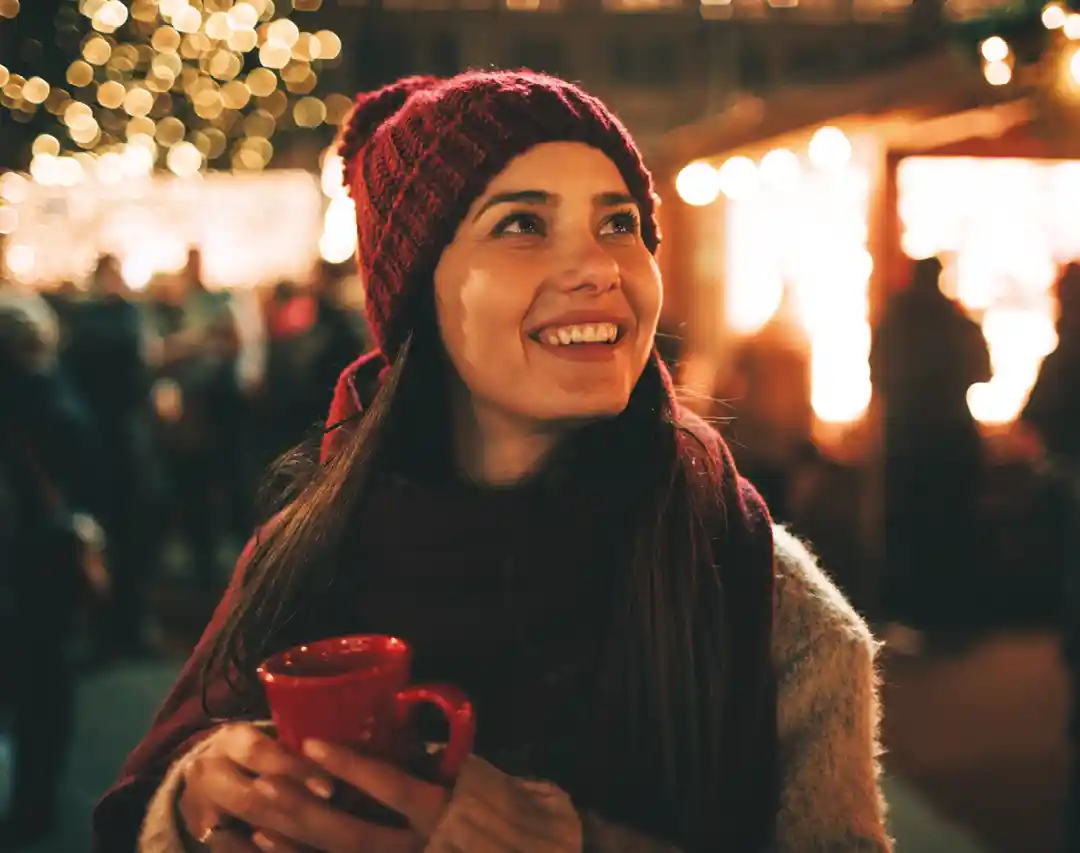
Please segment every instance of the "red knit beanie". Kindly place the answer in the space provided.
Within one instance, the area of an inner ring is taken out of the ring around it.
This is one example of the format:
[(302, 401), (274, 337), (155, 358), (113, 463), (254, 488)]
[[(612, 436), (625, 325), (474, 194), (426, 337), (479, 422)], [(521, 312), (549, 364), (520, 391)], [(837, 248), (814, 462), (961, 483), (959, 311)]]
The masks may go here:
[(512, 159), (543, 142), (577, 141), (599, 149), (614, 162), (640, 209), (643, 241), (654, 254), (659, 242), (651, 178), (624, 125), (598, 100), (564, 80), (528, 71), (472, 71), (450, 78), (408, 77), (377, 91), (359, 95), (339, 146), (345, 166), (345, 182), (356, 205), (360, 264), (365, 283), (367, 315), (375, 341), (392, 361), (413, 323), (403, 310), (413, 287), (432, 287), (431, 277), (441, 252), (452, 240), (469, 207)]

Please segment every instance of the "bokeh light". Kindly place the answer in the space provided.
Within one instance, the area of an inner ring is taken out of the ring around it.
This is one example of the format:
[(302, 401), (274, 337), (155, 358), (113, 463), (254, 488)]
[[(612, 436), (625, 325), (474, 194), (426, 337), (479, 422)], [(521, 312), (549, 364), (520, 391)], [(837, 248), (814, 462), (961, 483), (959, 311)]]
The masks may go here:
[(720, 194), (720, 183), (717, 170), (711, 165), (703, 161), (697, 161), (687, 165), (677, 175), (675, 185), (677, 193), (684, 202), (692, 206), (704, 206), (712, 203)]
[(752, 335), (770, 321), (787, 298), (809, 343), (811, 366), (811, 404), (819, 423), (847, 424), (861, 417), (871, 398), (868, 358), (870, 345), (869, 284), (874, 262), (868, 249), (868, 206), (869, 180), (866, 168), (854, 159), (852, 142), (837, 128), (823, 128), (815, 133), (803, 151), (773, 149), (758, 162), (742, 155), (729, 158), (719, 169), (721, 189), (727, 201), (724, 213), (724, 316), (727, 327), (738, 335)]
[[(175, 166), (185, 175), (197, 158), (201, 169), (225, 167), (254, 172), (268, 167), (276, 149), (272, 138), (284, 129), (305, 131), (346, 120), (351, 100), (335, 93), (319, 94), (323, 67), (340, 59), (342, 39), (330, 29), (306, 30), (288, 13), (316, 11), (324, 6), (321, 0), (276, 3), (264, 0), (78, 0), (83, 34), (59, 87), (41, 77), (23, 76), (0, 64), (3, 106), (22, 122), (38, 114), (55, 116), (59, 127), (47, 133), (60, 144), (53, 157), (118, 153), (133, 136), (148, 137), (163, 150), (153, 161), (158, 168)], [(21, 9), (17, 0), (0, 0), (0, 16), (13, 17)], [(39, 163), (37, 171), (54, 176), (59, 172)]]

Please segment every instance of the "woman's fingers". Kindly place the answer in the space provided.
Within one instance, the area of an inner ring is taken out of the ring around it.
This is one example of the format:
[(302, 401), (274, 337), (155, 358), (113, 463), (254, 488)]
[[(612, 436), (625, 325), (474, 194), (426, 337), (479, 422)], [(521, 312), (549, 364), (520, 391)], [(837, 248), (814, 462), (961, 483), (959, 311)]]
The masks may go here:
[(311, 848), (307, 848), (279, 834), (269, 830), (256, 830), (252, 837), (252, 843), (256, 848), (264, 853), (311, 853)]
[(332, 790), (330, 778), (311, 761), (289, 749), (254, 726), (247, 724), (229, 725), (214, 737), (219, 738), (220, 751), (233, 761), (255, 775), (284, 776), (295, 778), (308, 786), (316, 795), (329, 797)]
[(430, 836), (444, 813), (449, 799), (449, 792), (443, 787), (420, 780), (398, 767), (383, 761), (362, 755), (349, 748), (315, 741), (307, 741), (304, 745), (305, 753), (320, 764), (323, 770), (343, 780), (406, 818), (414, 829), (425, 837)]
[(186, 781), (189, 790), (198, 792), (200, 800), (211, 807), (211, 811), (250, 823), (252, 818), (260, 817), (270, 808), (255, 788), (256, 779), (248, 774), (230, 758), (202, 756), (188, 771)]
[[(254, 834), (218, 829), (208, 837), (206, 847), (213, 853), (249, 853), (259, 850), (286, 853), (416, 853), (424, 847), (421, 838), (413, 831), (373, 825), (333, 807), (330, 801), (333, 791), (332, 775), (306, 757), (295, 754), (251, 724), (228, 724), (212, 736), (213, 742), (193, 758), (185, 773), (179, 809), (190, 834), (196, 839), (208, 828), (233, 819), (255, 829)], [(408, 797), (410, 810), (416, 811), (416, 800)], [(403, 790), (395, 785), (393, 799)]]
[(337, 822), (346, 817), (332, 810), (326, 801), (314, 797), (309, 790), (297, 784), (287, 777), (250, 776), (237, 764), (227, 757), (205, 758), (189, 771), (189, 779), (209, 805), (211, 812), (239, 820), (248, 825), (267, 828), (304, 843), (319, 841), (327, 833), (326, 824), (333, 831)]
[[(257, 777), (247, 774), (246, 769), (227, 757), (203, 757), (188, 773), (189, 783), (199, 790), (201, 799), (207, 806), (206, 813), (217, 817), (219, 823), (222, 817), (238, 820), (250, 826), (257, 826), (269, 830), (272, 837), (277, 836), (299, 842), (295, 832), (289, 832), (293, 825), (304, 820), (304, 814), (284, 815), (278, 792), (287, 788), (283, 780), (274, 784), (270, 782), (271, 777)], [(294, 813), (311, 805), (307, 802), (299, 806), (293, 803)]]
[(241, 832), (224, 828), (218, 828), (205, 841), (200, 848), (214, 853), (259, 853), (259, 848)]
[[(404, 833), (388, 838), (370, 837), (363, 839), (358, 839), (354, 842), (357, 846), (348, 849), (353, 850), (362, 850), (366, 853), (421, 853), (425, 844), (419, 837), (414, 835), (410, 838)], [(302, 845), (286, 837), (268, 830), (256, 830), (252, 838), (253, 846), (263, 853), (324, 853)]]
[[(290, 751), (254, 726), (247, 724), (229, 724), (214, 733), (204, 749), (191, 762), (184, 773), (184, 789), (180, 803), (180, 809), (187, 825), (193, 830), (220, 816), (221, 812), (215, 807), (220, 804), (203, 789), (207, 783), (213, 785), (222, 781), (223, 763), (232, 765), (236, 772), (223, 774), (225, 779), (252, 778), (262, 775), (287, 776), (297, 779), (315, 795), (327, 799), (332, 795), (333, 787), (330, 777), (307, 759)], [(251, 786), (246, 784), (243, 789), (234, 791), (232, 796), (239, 796)]]
[(199, 782), (207, 798), (224, 813), (256, 828), (258, 841), (268, 848), (272, 845), (286, 853), (310, 849), (328, 853), (415, 853), (415, 834), (407, 831), (373, 825), (334, 808), (327, 801), (313, 796), (307, 788), (284, 776), (251, 778), (229, 760), (223, 758), (205, 762)]
[(276, 823), (253, 823), (257, 828), (275, 831), (294, 841), (328, 853), (416, 853), (424, 846), (414, 831), (373, 824), (323, 803), (313, 801), (308, 792), (288, 779), (279, 777), (275, 779), (263, 778), (258, 783), (258, 790), (276, 805), (284, 821)]

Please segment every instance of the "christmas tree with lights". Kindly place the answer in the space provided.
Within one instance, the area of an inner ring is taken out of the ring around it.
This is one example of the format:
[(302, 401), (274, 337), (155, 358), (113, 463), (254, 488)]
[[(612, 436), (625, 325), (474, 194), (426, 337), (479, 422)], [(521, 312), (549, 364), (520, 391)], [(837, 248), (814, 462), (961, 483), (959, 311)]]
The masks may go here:
[(257, 172), (271, 163), (276, 133), (339, 124), (349, 112), (350, 100), (342, 95), (319, 95), (320, 75), (339, 61), (342, 41), (331, 30), (304, 31), (305, 13), (318, 11), (323, 0), (103, 0), (21, 0), (0, 0), (0, 23), (6, 25), (8, 49), (0, 49), (0, 135), (21, 141), (9, 158), (45, 182), (63, 183), (112, 154), (144, 170), (166, 168), (179, 175), (189, 175), (210, 167)]

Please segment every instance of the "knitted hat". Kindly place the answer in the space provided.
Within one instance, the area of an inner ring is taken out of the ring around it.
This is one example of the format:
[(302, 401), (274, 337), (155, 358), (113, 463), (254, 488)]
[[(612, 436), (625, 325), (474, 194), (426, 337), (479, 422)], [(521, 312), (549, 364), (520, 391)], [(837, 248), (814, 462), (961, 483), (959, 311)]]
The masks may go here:
[(659, 240), (651, 178), (625, 127), (601, 102), (567, 81), (530, 71), (471, 71), (448, 79), (414, 76), (358, 97), (340, 144), (345, 180), (356, 207), (360, 264), (366, 288), (366, 309), (373, 336), (388, 358), (393, 359), (412, 324), (402, 312), (413, 287), (428, 287), (441, 251), (450, 243), (471, 205), (512, 159), (542, 142), (577, 141), (599, 149), (615, 163), (640, 209), (642, 237), (649, 250), (655, 253)]

